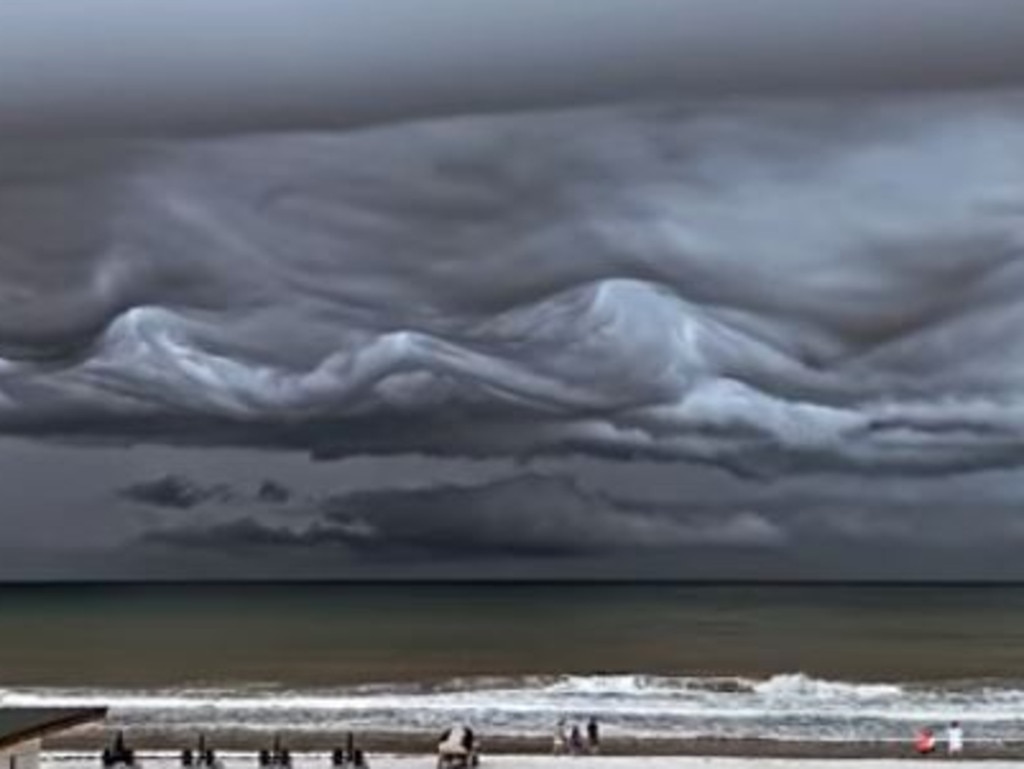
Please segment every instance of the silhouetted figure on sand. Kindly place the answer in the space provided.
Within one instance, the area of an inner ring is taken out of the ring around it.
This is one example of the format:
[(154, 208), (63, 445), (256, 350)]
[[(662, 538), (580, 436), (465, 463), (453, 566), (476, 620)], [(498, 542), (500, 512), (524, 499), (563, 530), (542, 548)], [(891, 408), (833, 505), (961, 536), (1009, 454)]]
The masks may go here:
[(592, 717), (588, 721), (586, 729), (587, 733), (587, 746), (590, 753), (595, 754), (599, 751), (599, 727), (596, 718)]
[(579, 726), (574, 724), (572, 727), (569, 740), (570, 744), (570, 751), (572, 755), (581, 755), (584, 751), (584, 740)]

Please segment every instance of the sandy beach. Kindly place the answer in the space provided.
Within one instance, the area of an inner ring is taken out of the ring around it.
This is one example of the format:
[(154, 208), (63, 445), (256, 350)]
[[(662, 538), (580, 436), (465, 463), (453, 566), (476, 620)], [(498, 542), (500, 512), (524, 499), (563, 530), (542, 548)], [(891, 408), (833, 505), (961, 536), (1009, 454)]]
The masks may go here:
[[(947, 761), (941, 758), (929, 759), (820, 759), (764, 757), (658, 756), (615, 756), (559, 757), (528, 755), (498, 755), (486, 757), (481, 766), (485, 769), (814, 769), (836, 767), (842, 769), (904, 769), (907, 760), (919, 763)], [(434, 757), (429, 754), (403, 755), (379, 754), (369, 756), (370, 769), (434, 769)], [(96, 769), (98, 763), (92, 755), (57, 753), (46, 753), (41, 764), (41, 769)], [(966, 758), (956, 760), (958, 766), (998, 769), (1020, 766), (1019, 762), (1006, 759), (985, 760)], [(294, 761), (294, 769), (328, 769), (329, 761), (325, 754), (298, 754)], [(176, 757), (165, 755), (142, 756), (143, 769), (180, 769)], [(244, 754), (222, 754), (224, 769), (254, 769), (256, 765), (253, 756)]]
[[(601, 756), (552, 757), (550, 740), (542, 737), (482, 736), (483, 755), (497, 767), (515, 769), (522, 758), (538, 769), (563, 769), (566, 761), (581, 762), (581, 769), (626, 769), (629, 760), (641, 761), (637, 769), (659, 769), (665, 760), (671, 760), (675, 767), (680, 759), (734, 759), (802, 761), (836, 760), (851, 761), (923, 760), (913, 754), (910, 741), (812, 741), (757, 739), (672, 738), (642, 738), (611, 736), (602, 739)], [(419, 732), (372, 732), (357, 734), (357, 745), (371, 756), (403, 761), (431, 755), (435, 735)], [(176, 757), (182, 748), (195, 745), (196, 736), (167, 731), (130, 729), (126, 731), (130, 744), (143, 756), (150, 756), (163, 769), (177, 769)], [(206, 732), (208, 743), (230, 763), (251, 764), (256, 751), (270, 746), (272, 733), (246, 730)], [(328, 752), (342, 745), (344, 736), (334, 732), (281, 732), (283, 742), (311, 769), (326, 769)], [(48, 741), (43, 745), (50, 755), (65, 760), (97, 755), (110, 741), (110, 730), (77, 731)], [(989, 762), (1002, 760), (1018, 762), (1024, 760), (1024, 742), (976, 740), (967, 744), (966, 758)], [(935, 760), (941, 759), (942, 743)], [(396, 769), (410, 765), (402, 763)]]

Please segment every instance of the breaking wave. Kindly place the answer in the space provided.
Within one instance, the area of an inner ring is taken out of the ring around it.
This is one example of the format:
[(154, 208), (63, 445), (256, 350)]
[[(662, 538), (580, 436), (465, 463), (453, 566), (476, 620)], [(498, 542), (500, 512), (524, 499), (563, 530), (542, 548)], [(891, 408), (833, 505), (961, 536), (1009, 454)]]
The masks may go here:
[(405, 684), (298, 690), (259, 685), (231, 688), (185, 688), (145, 690), (20, 688), (0, 689), (0, 706), (108, 705), (111, 725), (186, 732), (198, 730), (391, 731), (435, 731), (457, 720), (468, 720), (486, 734), (547, 735), (558, 718), (582, 719), (592, 715), (601, 719), (608, 734), (641, 737), (764, 738), (782, 740), (903, 740), (917, 726), (961, 719), (974, 739), (1024, 739), (1024, 681), (984, 680), (922, 684), (864, 683), (822, 680), (796, 673), (759, 679), (735, 677), (676, 677), (621, 675), (458, 679), (437, 685)]

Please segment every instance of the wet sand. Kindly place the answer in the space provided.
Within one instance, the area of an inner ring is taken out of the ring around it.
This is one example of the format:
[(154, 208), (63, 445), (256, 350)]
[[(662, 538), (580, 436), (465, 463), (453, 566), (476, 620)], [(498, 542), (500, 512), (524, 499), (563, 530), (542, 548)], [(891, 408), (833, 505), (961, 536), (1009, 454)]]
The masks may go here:
[[(565, 769), (570, 763), (580, 769), (766, 769), (820, 769), (825, 766), (834, 769), (902, 769), (907, 766), (907, 761), (898, 759), (821, 759), (766, 757), (687, 757), (676, 756), (555, 758), (548, 756), (510, 755), (484, 757), (480, 769)], [(428, 754), (408, 755), (370, 755), (370, 769), (435, 769), (434, 757)], [(44, 754), (40, 769), (95, 769), (95, 758), (78, 755)], [(955, 762), (963, 768), (1006, 769), (1020, 765), (1008, 760), (986, 760), (960, 759)], [(330, 766), (324, 755), (295, 754), (294, 769), (326, 769)], [(249, 755), (226, 755), (221, 758), (224, 769), (254, 769), (256, 761)], [(143, 756), (144, 769), (179, 769), (176, 759), (170, 756), (150, 758)], [(944, 759), (934, 759), (923, 763), (951, 763)]]

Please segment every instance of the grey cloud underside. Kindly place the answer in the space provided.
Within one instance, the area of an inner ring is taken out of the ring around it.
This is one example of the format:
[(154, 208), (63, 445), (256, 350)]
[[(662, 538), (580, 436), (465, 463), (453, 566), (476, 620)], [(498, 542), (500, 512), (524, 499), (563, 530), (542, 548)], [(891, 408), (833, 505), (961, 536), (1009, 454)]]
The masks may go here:
[[(386, 489), (309, 498), (281, 510), (227, 509), (212, 500), (191, 511), (180, 511), (144, 525), (135, 543), (161, 552), (199, 554), (273, 564), (284, 558), (329, 558), (349, 564), (547, 562), (631, 563), (634, 574), (737, 576), (740, 572), (767, 577), (861, 575), (1020, 574), (1016, 554), (1024, 536), (1014, 495), (980, 494), (971, 500), (962, 475), (943, 480), (923, 479), (907, 492), (894, 482), (867, 494), (849, 479), (801, 484), (756, 494), (755, 489), (706, 499), (699, 495), (659, 502), (636, 490), (630, 495), (589, 488), (569, 477), (526, 473), (501, 481), (406, 490)], [(934, 500), (925, 507), (919, 503), (922, 495)], [(645, 573), (642, 558), (655, 567)]]
[(118, 491), (118, 496), (124, 499), (160, 508), (189, 509), (210, 501), (228, 502), (234, 497), (233, 491), (225, 484), (203, 485), (177, 475), (166, 475), (156, 479), (134, 483)]
[(234, 488), (225, 483), (204, 484), (178, 474), (167, 474), (151, 480), (135, 482), (117, 490), (116, 494), (120, 499), (159, 508), (188, 510), (209, 503), (258, 503), (275, 505), (289, 502), (293, 496), (291, 490), (279, 483), (269, 480), (262, 481), (253, 491)]
[(144, 542), (181, 548), (233, 552), (262, 548), (339, 548), (356, 555), (373, 559), (421, 557), (460, 559), (500, 557), (527, 558), (557, 558), (636, 551), (666, 551), (695, 547), (758, 548), (778, 546), (785, 537), (771, 524), (748, 512), (727, 515), (686, 510), (679, 506), (651, 506), (588, 490), (565, 478), (527, 474), (513, 479), (469, 486), (445, 486), (415, 490), (385, 490), (326, 497), (315, 502), (312, 519), (296, 510), (272, 519), (246, 516), (211, 521), (208, 511), (198, 520), (173, 522), (149, 529), (142, 537)]
[(1024, 455), (1023, 369), (1024, 102), (1017, 93), (909, 99), (646, 105), (418, 123), (355, 133), (237, 137), (220, 140), (0, 144), (0, 431), (65, 439), (244, 445), (305, 450), (322, 457), (401, 453), (526, 457), (570, 453), (711, 463), (757, 477), (828, 468), (870, 472), (929, 473), (1019, 465)]

